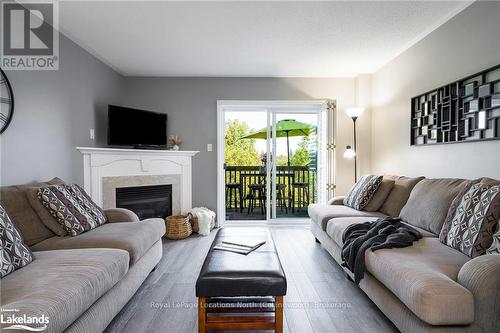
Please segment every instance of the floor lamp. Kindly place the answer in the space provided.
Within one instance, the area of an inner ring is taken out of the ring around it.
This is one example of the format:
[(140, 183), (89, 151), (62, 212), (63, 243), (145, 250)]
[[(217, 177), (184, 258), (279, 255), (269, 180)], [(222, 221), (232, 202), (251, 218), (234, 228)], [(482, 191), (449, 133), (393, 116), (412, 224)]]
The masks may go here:
[(357, 183), (357, 145), (356, 124), (356, 120), (361, 116), (365, 109), (361, 107), (352, 107), (346, 109), (346, 113), (353, 121), (353, 147), (347, 145), (344, 154), (344, 158), (354, 158), (354, 178)]

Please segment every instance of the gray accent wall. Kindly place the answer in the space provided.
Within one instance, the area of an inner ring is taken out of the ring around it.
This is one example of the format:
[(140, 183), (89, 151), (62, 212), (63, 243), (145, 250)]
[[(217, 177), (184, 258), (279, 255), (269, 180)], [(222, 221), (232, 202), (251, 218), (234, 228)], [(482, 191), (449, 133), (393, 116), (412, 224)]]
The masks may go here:
[[(15, 99), (14, 116), (10, 125), (0, 137), (1, 155), (1, 184), (5, 185), (26, 183), (35, 180), (46, 180), (57, 176), (69, 182), (83, 183), (82, 156), (75, 150), (75, 146), (104, 145), (106, 140), (107, 103), (120, 103), (124, 78), (119, 74), (98, 60), (72, 41), (60, 34), (60, 69), (56, 71), (5, 71), (12, 85)], [(96, 141), (89, 140), (89, 128), (96, 128)]]
[[(217, 100), (296, 100), (328, 98), (338, 100), (337, 135), (337, 175), (343, 175), (337, 177), (338, 193), (345, 193), (353, 183), (353, 160), (343, 160), (342, 156), (345, 146), (352, 143), (352, 120), (345, 115), (344, 109), (355, 104), (356, 79), (268, 78), (182, 78), (126, 77), (122, 103), (130, 106), (168, 113), (168, 133), (179, 135), (183, 141), (180, 149), (189, 150), (200, 150), (199, 154), (194, 157), (193, 170), (193, 206), (206, 206), (215, 210), (216, 206), (216, 186), (217, 172), (216, 168), (217, 114)], [(360, 157), (361, 171), (367, 173), (369, 168), (369, 155), (370, 119), (366, 116), (359, 119), (360, 142), (366, 142), (366, 148), (361, 148), (365, 153)], [(207, 143), (213, 144), (214, 152), (207, 152), (206, 147)]]
[(412, 176), (473, 178), (487, 176), (500, 179), (500, 141), (496, 141), (428, 146), (410, 146), (410, 101), (412, 97), (475, 73), (500, 63), (500, 1), (489, 2), (477, 1), (378, 71), (372, 77), (372, 132), (371, 143), (372, 157), (371, 164), (373, 173), (386, 173), (403, 174)]

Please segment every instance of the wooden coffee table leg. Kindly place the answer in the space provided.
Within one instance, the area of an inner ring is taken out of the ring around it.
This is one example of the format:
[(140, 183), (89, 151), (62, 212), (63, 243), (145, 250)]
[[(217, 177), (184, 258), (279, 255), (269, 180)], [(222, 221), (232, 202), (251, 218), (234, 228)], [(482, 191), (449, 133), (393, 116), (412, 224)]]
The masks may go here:
[(275, 299), (275, 332), (278, 333), (282, 333), (283, 331), (283, 313), (284, 309), (283, 308), (283, 296), (276, 296)]
[(206, 301), (205, 297), (199, 297), (198, 300), (198, 333), (205, 333), (207, 332), (206, 327)]

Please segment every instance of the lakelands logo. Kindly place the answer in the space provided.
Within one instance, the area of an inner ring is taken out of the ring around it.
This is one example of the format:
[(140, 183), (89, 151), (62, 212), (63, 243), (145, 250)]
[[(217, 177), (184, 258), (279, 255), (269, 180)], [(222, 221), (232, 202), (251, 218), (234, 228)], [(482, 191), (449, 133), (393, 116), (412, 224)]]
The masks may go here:
[(45, 1), (2, 1), (0, 17), (1, 17), (1, 43), (0, 65), (3, 69), (16, 70), (57, 70), (59, 66), (58, 1)]
[(47, 325), (49, 322), (49, 318), (43, 314), (38, 316), (31, 316), (24, 314), (18, 314), (19, 310), (15, 309), (1, 309), (0, 316), (0, 326), (2, 331), (7, 330), (19, 330), (35, 332), (41, 332), (47, 329)]

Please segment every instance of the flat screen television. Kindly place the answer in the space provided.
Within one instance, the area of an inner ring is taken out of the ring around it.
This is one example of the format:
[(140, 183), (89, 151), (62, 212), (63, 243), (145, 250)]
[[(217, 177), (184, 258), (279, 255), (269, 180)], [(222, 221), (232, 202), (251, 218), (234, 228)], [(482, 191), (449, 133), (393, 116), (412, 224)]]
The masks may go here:
[(108, 146), (123, 146), (139, 148), (166, 148), (167, 144), (167, 114), (160, 113), (113, 105), (108, 105)]

